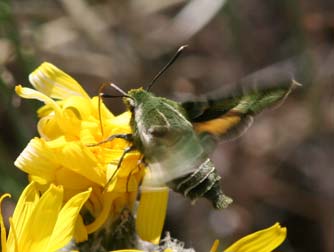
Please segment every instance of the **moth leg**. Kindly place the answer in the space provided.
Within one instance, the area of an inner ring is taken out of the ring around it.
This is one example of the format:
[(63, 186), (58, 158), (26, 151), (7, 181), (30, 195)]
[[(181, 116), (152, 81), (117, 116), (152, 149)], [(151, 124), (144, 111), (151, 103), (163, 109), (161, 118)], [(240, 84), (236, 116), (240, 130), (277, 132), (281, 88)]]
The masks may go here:
[(120, 158), (116, 168), (112, 175), (109, 179), (107, 183), (106, 184), (104, 189), (106, 190), (106, 189), (109, 185), (116, 174), (121, 166), (122, 163), (126, 154), (136, 149), (133, 145), (128, 147), (127, 147), (122, 154)]
[(126, 187), (126, 191), (127, 193), (129, 192), (128, 189), (130, 179), (132, 174), (137, 168), (138, 166), (139, 168), (141, 164), (144, 164), (143, 159), (144, 159), (143, 155), (140, 160), (141, 161), (137, 163), (136, 167), (131, 170), (127, 179)]
[(129, 182), (133, 172), (134, 172), (137, 167), (136, 167), (131, 170), (127, 179), (126, 188), (126, 192), (128, 193), (129, 192), (128, 188), (129, 186)]
[(127, 141), (132, 142), (133, 140), (133, 134), (129, 133), (127, 134), (116, 134), (112, 135), (106, 139), (97, 143), (93, 144), (89, 144), (86, 146), (91, 147), (92, 147), (100, 145), (111, 141), (118, 138), (119, 139), (123, 139)]

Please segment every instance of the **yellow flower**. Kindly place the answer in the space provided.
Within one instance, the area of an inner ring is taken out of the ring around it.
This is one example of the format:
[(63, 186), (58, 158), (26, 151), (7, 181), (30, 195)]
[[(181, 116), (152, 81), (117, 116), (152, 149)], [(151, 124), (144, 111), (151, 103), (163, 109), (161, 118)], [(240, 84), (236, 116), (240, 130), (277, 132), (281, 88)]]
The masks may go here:
[[(91, 189), (80, 193), (70, 198), (63, 206), (63, 187), (51, 185), (41, 197), (39, 191), (35, 182), (31, 182), (24, 190), (20, 197), (14, 212), (13, 217), (9, 219), (10, 223), (10, 231), (6, 240), (6, 231), (4, 226), (2, 214), (0, 209), (1, 240), (2, 252), (34, 252), (38, 251), (49, 252), (53, 252), (60, 249), (70, 242), (73, 237), (74, 228), (80, 210), (90, 195)], [(3, 199), (11, 195), (5, 194), (0, 199), (0, 207)]]
[(277, 223), (272, 226), (266, 229), (261, 230), (246, 236), (242, 238), (223, 251), (228, 252), (271, 252), (281, 244), (286, 238), (287, 230), (285, 227), (281, 227), (279, 223)]
[[(130, 143), (122, 139), (117, 139), (93, 146), (92, 145), (100, 142), (115, 134), (132, 133), (129, 125), (130, 113), (127, 112), (115, 117), (103, 104), (99, 107), (98, 97), (91, 98), (74, 79), (50, 63), (44, 63), (28, 77), (35, 89), (25, 88), (19, 85), (15, 89), (18, 95), (24, 98), (40, 100), (46, 104), (38, 110), (39, 121), (37, 126), (40, 137), (33, 138), (15, 162), (16, 166), (28, 174), (31, 181), (35, 181), (47, 188), (49, 184), (63, 185), (65, 202), (75, 195), (92, 187), (93, 191), (85, 207), (94, 218), (93, 222), (85, 226), (82, 217), (78, 218), (76, 229), (76, 241), (82, 241), (87, 239), (87, 234), (95, 231), (105, 223), (107, 218), (115, 219), (124, 207), (132, 207), (135, 201), (139, 185), (144, 173), (143, 167), (137, 164), (141, 158), (140, 152), (134, 151), (126, 155), (118, 170), (119, 159)], [(112, 176), (112, 182), (108, 182)]]

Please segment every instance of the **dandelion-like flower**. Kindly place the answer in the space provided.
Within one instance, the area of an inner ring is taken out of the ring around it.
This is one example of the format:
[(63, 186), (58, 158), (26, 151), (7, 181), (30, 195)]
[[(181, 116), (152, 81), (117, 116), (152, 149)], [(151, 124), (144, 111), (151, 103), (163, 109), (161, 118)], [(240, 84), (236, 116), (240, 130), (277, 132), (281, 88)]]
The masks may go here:
[(119, 215), (124, 208), (132, 208), (136, 198), (140, 182), (144, 174), (144, 169), (139, 163), (141, 156), (139, 152), (134, 151), (127, 154), (117, 170), (119, 160), (129, 143), (122, 139), (116, 139), (100, 143), (112, 135), (132, 132), (129, 125), (130, 115), (129, 111), (118, 116), (114, 116), (103, 104), (99, 105), (98, 97), (90, 98), (80, 85), (71, 77), (50, 63), (44, 63), (28, 77), (35, 89), (27, 88), (18, 85), (15, 90), (19, 96), (29, 99), (38, 99), (46, 104), (38, 110), (39, 121), (37, 126), (40, 137), (33, 138), (15, 161), (15, 165), (28, 174), (31, 181), (35, 181), (47, 188), (49, 184), (62, 185), (64, 189), (64, 198), (65, 202), (75, 195), (92, 187), (92, 192), (89, 199), (84, 207), (85, 215), (93, 219), (89, 224), (82, 214), (76, 224), (75, 237), (78, 242), (87, 240), (87, 235), (97, 230), (108, 221), (113, 222)]
[[(31, 182), (25, 189), (21, 195), (14, 212), (13, 217), (9, 219), (10, 223), (10, 229), (7, 239), (2, 215), (0, 207), (1, 246), (3, 252), (37, 252), (35, 251), (52, 252), (57, 251), (69, 243), (73, 236), (76, 221), (83, 205), (90, 196), (91, 189), (77, 194), (69, 199), (63, 204), (64, 191), (62, 186), (51, 185), (42, 196), (40, 196), (37, 183)], [(0, 199), (0, 206), (3, 199), (11, 195), (5, 194)]]

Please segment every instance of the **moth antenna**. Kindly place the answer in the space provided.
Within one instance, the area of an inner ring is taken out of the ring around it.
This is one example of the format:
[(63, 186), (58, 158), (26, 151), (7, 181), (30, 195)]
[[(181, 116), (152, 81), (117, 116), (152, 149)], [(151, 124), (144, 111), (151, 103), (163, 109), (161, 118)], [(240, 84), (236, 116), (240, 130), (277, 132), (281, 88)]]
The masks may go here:
[(146, 90), (149, 91), (152, 87), (158, 78), (171, 66), (182, 53), (184, 50), (184, 49), (188, 47), (188, 45), (184, 45), (180, 47), (175, 54), (169, 61), (154, 77), (150, 83), (147, 87)]

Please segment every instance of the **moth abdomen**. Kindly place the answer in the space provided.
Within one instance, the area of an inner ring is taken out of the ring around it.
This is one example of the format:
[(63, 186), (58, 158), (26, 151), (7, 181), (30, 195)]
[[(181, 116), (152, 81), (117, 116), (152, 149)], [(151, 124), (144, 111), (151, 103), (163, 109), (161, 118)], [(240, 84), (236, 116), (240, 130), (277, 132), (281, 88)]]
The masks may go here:
[(181, 177), (168, 182), (168, 186), (177, 192), (182, 193), (186, 197), (194, 201), (198, 199), (203, 197), (208, 199), (213, 205), (216, 209), (220, 209), (225, 208), (231, 203), (232, 203), (232, 199), (226, 196), (222, 191), (220, 185), (220, 181), (221, 177), (218, 175), (216, 170), (213, 164), (208, 157), (205, 161), (200, 164), (198, 168), (193, 172)]
[(207, 199), (213, 204), (214, 208), (219, 209), (227, 208), (233, 201), (232, 198), (229, 197), (225, 195), (221, 189), (220, 184), (218, 179), (213, 185), (213, 186), (202, 196)]
[(184, 179), (178, 183), (176, 188), (178, 191), (182, 191), (185, 196), (194, 188), (195, 188), (199, 185), (205, 180), (206, 180), (209, 175), (215, 171), (215, 167), (210, 165), (210, 160), (209, 158), (202, 162), (199, 166), (194, 172), (190, 172), (190, 173), (183, 177)]

